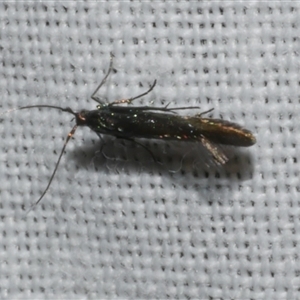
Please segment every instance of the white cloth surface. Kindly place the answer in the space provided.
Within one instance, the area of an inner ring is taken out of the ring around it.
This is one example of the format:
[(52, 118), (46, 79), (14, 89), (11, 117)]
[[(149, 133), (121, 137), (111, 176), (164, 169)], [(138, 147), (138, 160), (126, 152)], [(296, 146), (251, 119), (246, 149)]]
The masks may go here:
[[(43, 201), (27, 214), (28, 209), (38, 199), (48, 183), (66, 137), (74, 123), (71, 115), (51, 109), (33, 109), (10, 112), (0, 115), (0, 298), (16, 298), (95, 299), (103, 298), (152, 299), (298, 299), (300, 283), (300, 221), (299, 174), (300, 170), (299, 73), (300, 3), (289, 1), (228, 1), (220, 2), (172, 1), (50, 2), (0, 2), (0, 72), (1, 112), (23, 105), (44, 104), (91, 110), (98, 104), (89, 98), (107, 70), (112, 52), (114, 71), (98, 93), (105, 102), (135, 96), (145, 91), (156, 78), (157, 86), (150, 94), (136, 101), (135, 105), (161, 106), (170, 102), (170, 107), (200, 106), (202, 111), (214, 108), (211, 116), (237, 122), (253, 132), (257, 139), (257, 145), (244, 149), (227, 149), (233, 157), (225, 167), (216, 167), (209, 163), (200, 145), (141, 140), (160, 162), (155, 164), (147, 151), (138, 145), (105, 137), (101, 140), (89, 128), (79, 128), (68, 145), (52, 184)], [(99, 147), (104, 143), (102, 155)]]

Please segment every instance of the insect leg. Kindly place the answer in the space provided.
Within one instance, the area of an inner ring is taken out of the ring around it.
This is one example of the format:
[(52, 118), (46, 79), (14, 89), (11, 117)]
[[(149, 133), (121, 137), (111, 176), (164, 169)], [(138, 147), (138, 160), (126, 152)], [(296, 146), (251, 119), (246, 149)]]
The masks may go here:
[(125, 104), (125, 103), (129, 104), (133, 102), (133, 101), (146, 95), (152, 91), (156, 84), (156, 80), (154, 80), (154, 82), (150, 88), (146, 92), (139, 95), (138, 96), (127, 99), (116, 100), (116, 101), (109, 103), (109, 107), (110, 106), (118, 104)]
[(97, 133), (97, 134), (101, 141), (101, 145), (100, 150), (99, 150), (104, 159), (106, 159), (106, 157), (103, 153), (104, 146), (106, 145), (106, 144), (103, 139), (101, 135), (102, 134)]
[(212, 108), (208, 110), (196, 115), (198, 117), (202, 117), (202, 115), (206, 114), (214, 110), (214, 108)]
[(121, 137), (122, 139), (135, 143), (145, 149), (151, 156), (155, 163), (157, 163), (158, 162), (154, 155), (146, 146), (141, 143), (140, 143), (133, 139), (129, 138)]
[(91, 96), (92, 99), (100, 104), (102, 104), (100, 100), (97, 96), (95, 96), (96, 94), (106, 81), (106, 80), (108, 77), (113, 68), (112, 69), (113, 60), (113, 56), (111, 55), (109, 68), (106, 75), (105, 76), (96, 89)]
[(168, 106), (160, 107), (142, 106), (137, 106), (139, 107), (134, 107), (134, 111), (161, 111), (175, 113), (174, 111), (178, 110), (195, 109), (199, 109), (199, 107), (197, 106), (182, 107), (168, 108)]
[[(135, 143), (145, 149), (151, 156), (154, 161), (154, 162), (158, 162), (155, 157), (153, 153), (144, 145), (131, 138), (123, 137), (118, 137), (116, 138), (121, 139), (129, 141), (133, 143)], [(101, 135), (97, 133), (98, 137), (100, 138), (102, 143), (100, 148), (100, 152), (103, 157), (106, 158), (104, 154), (103, 155), (103, 150), (106, 143), (102, 141), (104, 140), (103, 139)]]

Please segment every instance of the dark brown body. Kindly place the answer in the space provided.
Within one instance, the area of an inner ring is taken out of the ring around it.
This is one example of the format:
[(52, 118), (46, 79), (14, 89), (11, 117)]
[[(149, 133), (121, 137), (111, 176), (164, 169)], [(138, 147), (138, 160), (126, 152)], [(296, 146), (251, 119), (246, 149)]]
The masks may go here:
[(77, 120), (77, 124), (87, 126), (97, 133), (102, 134), (108, 134), (123, 138), (136, 138), (157, 139), (187, 141), (201, 141), (203, 137), (214, 143), (218, 144), (247, 147), (255, 144), (256, 140), (251, 132), (234, 123), (218, 119), (203, 118), (199, 115), (191, 116), (182, 116), (174, 114), (170, 108), (166, 112), (162, 111), (156, 112), (155, 108), (143, 107), (130, 107), (112, 106), (102, 106), (97, 110), (87, 111), (83, 111), (78, 114)]

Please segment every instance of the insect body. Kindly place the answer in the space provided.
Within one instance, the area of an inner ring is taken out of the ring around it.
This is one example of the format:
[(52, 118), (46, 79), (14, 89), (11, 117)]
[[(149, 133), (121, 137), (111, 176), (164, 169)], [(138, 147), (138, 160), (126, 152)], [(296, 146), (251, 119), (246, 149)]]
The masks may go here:
[[(87, 126), (97, 133), (102, 134), (108, 134), (123, 138), (136, 138), (157, 139), (187, 141), (200, 141), (205, 137), (215, 143), (236, 146), (252, 146), (255, 142), (255, 138), (251, 132), (234, 123), (218, 119), (202, 118), (201, 114), (193, 116), (181, 116), (173, 113), (175, 109), (164, 108), (160, 109), (147, 107), (139, 107), (101, 106), (99, 105), (97, 110), (87, 111), (82, 111), (76, 114), (76, 121), (78, 126)], [(191, 108), (189, 107), (183, 107), (182, 109)]]
[[(222, 151), (218, 144), (247, 147), (252, 145), (256, 142), (255, 138), (251, 132), (234, 123), (218, 119), (202, 118), (201, 114), (193, 116), (181, 116), (173, 113), (175, 109), (163, 108), (137, 107), (125, 107), (109, 105), (99, 105), (97, 110), (87, 111), (82, 111), (76, 114), (76, 122), (78, 126), (87, 126), (98, 134), (109, 134), (120, 138), (127, 139), (141, 138), (186, 141), (196, 141), (201, 142), (208, 151), (212, 154), (215, 161), (220, 164), (226, 163), (228, 159)], [(180, 109), (191, 108), (189, 107), (184, 107)]]
[(106, 134), (129, 140), (133, 140), (137, 138), (156, 139), (199, 142), (208, 150), (218, 164), (223, 164), (229, 161), (227, 157), (219, 146), (219, 144), (223, 145), (240, 146), (247, 147), (252, 145), (256, 142), (255, 138), (251, 132), (234, 123), (218, 119), (204, 118), (202, 116), (211, 110), (191, 116), (182, 116), (176, 113), (177, 110), (190, 109), (194, 109), (199, 107), (188, 107), (168, 108), (168, 105), (164, 107), (134, 106), (121, 106), (117, 104), (130, 104), (136, 99), (146, 95), (155, 87), (156, 80), (148, 91), (134, 98), (118, 100), (111, 103), (101, 103), (96, 94), (107, 78), (112, 68), (112, 62), (111, 60), (109, 71), (92, 95), (91, 98), (99, 103), (96, 110), (83, 110), (79, 112), (75, 112), (70, 108), (63, 108), (58, 106), (46, 105), (33, 105), (20, 107), (14, 110), (20, 110), (34, 108), (50, 108), (60, 110), (74, 115), (76, 123), (68, 135), (60, 154), (53, 172), (47, 186), (35, 205), (41, 201), (49, 188), (56, 172), (62, 156), (68, 142), (75, 132), (78, 126), (87, 126), (99, 135)]

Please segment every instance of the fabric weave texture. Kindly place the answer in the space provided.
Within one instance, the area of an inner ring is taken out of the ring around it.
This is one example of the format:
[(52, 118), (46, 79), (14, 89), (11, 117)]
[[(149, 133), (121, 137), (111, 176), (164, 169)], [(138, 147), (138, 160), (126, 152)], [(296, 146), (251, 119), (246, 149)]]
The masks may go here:
[(66, 137), (74, 123), (71, 115), (51, 109), (30, 109), (10, 112), (0, 115), (0, 299), (78, 299), (298, 299), (300, 286), (300, 202), (299, 193), (300, 147), (299, 102), (300, 2), (212, 1), (80, 1), (0, 2), (0, 94), (0, 113), (25, 105), (44, 104), (70, 107), (74, 110), (95, 109), (97, 103), (89, 97), (106, 73), (112, 52), (114, 70), (98, 94), (103, 102), (132, 97), (145, 92), (156, 78), (158, 84), (149, 95), (137, 100), (134, 105), (200, 106), (199, 110), (185, 111), (181, 114), (193, 114), (215, 108), (208, 116), (232, 121), (244, 126), (255, 134), (258, 144), (246, 149), (226, 148), (231, 158), (225, 167), (215, 166), (199, 144), (167, 142), (152, 140), (139, 140), (159, 161), (154, 163), (148, 152), (137, 144), (105, 136), (101, 139), (88, 128), (79, 128), (67, 147), (53, 182), (43, 201), (27, 213), (46, 187)]

